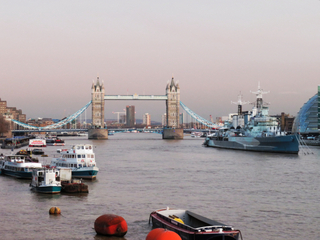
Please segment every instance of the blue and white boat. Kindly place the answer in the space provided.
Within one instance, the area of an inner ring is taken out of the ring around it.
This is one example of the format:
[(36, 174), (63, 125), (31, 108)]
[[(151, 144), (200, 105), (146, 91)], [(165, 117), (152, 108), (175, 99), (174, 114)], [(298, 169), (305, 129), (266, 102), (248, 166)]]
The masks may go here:
[(72, 146), (72, 149), (64, 150), (60, 152), (60, 157), (51, 159), (50, 167), (54, 167), (58, 169), (68, 168), (72, 169), (72, 177), (75, 178), (92, 179), (96, 179), (99, 169), (96, 165), (95, 156), (93, 150), (93, 146), (89, 144), (79, 144)]
[(40, 169), (34, 169), (32, 173), (32, 181), (30, 184), (31, 189), (37, 192), (42, 193), (54, 194), (55, 193), (60, 193), (62, 188), (61, 184), (60, 175), (60, 171), (54, 168), (44, 168)]
[(269, 108), (263, 105), (262, 95), (268, 92), (263, 92), (259, 85), (257, 92), (254, 92), (257, 97), (255, 106), (251, 112), (242, 113), (242, 107), (241, 94), (238, 103), (238, 114), (234, 114), (232, 121), (223, 128), (219, 129), (214, 135), (206, 138), (204, 145), (208, 147), (252, 151), (265, 152), (298, 154), (299, 150), (299, 142), (297, 137), (293, 134), (288, 134), (282, 131), (281, 130), (279, 122), (276, 117), (269, 116), (268, 112)]
[(32, 173), (33, 169), (40, 169), (42, 168), (42, 164), (36, 160), (24, 155), (8, 155), (3, 158), (5, 159), (0, 161), (0, 167), (2, 171), (2, 174), (18, 178), (27, 179), (32, 179)]

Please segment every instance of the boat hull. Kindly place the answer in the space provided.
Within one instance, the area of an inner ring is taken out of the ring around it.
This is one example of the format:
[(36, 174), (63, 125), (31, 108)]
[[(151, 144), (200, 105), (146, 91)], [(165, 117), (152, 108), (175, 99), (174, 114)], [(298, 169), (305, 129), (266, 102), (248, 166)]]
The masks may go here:
[[(218, 240), (222, 239), (229, 240), (239, 240), (240, 235), (240, 231), (238, 230), (221, 231), (203, 230), (195, 229), (189, 226), (179, 222), (173, 220), (157, 212), (151, 212), (150, 217), (152, 222), (153, 228), (164, 228), (176, 232), (180, 236), (182, 240), (213, 240), (217, 239)], [(197, 215), (196, 214), (189, 212), (191, 214)]]
[(81, 170), (72, 170), (72, 177), (76, 178), (91, 179), (96, 179), (97, 173), (98, 175), (98, 170), (85, 170), (79, 169)]
[(51, 194), (53, 194), (60, 193), (62, 188), (61, 186), (40, 186), (38, 187), (32, 187), (33, 190), (40, 193)]
[(204, 144), (205, 146), (210, 147), (219, 148), (240, 150), (262, 152), (285, 153), (298, 154), (299, 150), (299, 144), (297, 138), (293, 135), (286, 135), (288, 136), (265, 137), (230, 137), (226, 140), (221, 138), (222, 139), (214, 138), (207, 138)]
[(32, 179), (32, 172), (17, 171), (13, 171), (5, 169), (2, 169), (2, 174), (13, 177), (17, 178), (26, 179)]

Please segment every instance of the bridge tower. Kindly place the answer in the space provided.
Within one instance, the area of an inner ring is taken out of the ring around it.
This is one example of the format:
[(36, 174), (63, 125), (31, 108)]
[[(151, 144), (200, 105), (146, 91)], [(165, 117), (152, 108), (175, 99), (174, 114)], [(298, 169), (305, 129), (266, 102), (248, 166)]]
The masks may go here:
[(92, 101), (92, 127), (88, 132), (88, 138), (91, 139), (108, 139), (108, 132), (104, 125), (104, 99), (105, 91), (103, 83), (100, 83), (99, 79), (99, 75), (97, 78), (96, 84), (92, 83), (91, 93)]
[(171, 81), (172, 82), (167, 84), (166, 89), (167, 100), (166, 101), (166, 126), (163, 130), (163, 139), (182, 139), (183, 137), (183, 129), (180, 129), (179, 118), (180, 95), (180, 88), (178, 83), (175, 83), (174, 78), (172, 77)]

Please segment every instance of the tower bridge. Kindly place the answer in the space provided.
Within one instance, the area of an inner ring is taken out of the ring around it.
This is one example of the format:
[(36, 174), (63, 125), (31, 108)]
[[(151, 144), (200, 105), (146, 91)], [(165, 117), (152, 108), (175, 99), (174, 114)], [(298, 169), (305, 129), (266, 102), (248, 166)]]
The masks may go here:
[[(16, 132), (42, 132), (56, 130), (73, 121), (78, 117), (91, 105), (92, 109), (92, 128), (88, 129), (88, 139), (108, 139), (108, 130), (104, 124), (104, 120), (105, 102), (111, 100), (126, 100), (159, 101), (165, 101), (166, 107), (166, 124), (163, 129), (162, 136), (163, 139), (183, 139), (183, 130), (180, 126), (179, 121), (179, 116), (180, 106), (194, 120), (210, 128), (217, 128), (218, 126), (196, 114), (180, 101), (180, 89), (179, 84), (174, 81), (174, 77), (166, 86), (165, 95), (140, 95), (136, 94), (132, 95), (105, 95), (104, 83), (100, 83), (99, 77), (97, 77), (96, 83), (92, 82), (91, 93), (91, 101), (78, 111), (57, 123), (43, 127), (38, 127), (26, 124), (13, 119), (11, 119), (13, 122), (25, 128), (22, 130), (16, 130)], [(80, 131), (85, 129), (79, 129)]]
[(88, 135), (89, 139), (108, 139), (108, 130), (104, 128), (104, 118), (105, 100), (131, 100), (166, 101), (166, 128), (163, 129), (163, 139), (183, 139), (183, 129), (180, 128), (179, 123), (179, 115), (180, 93), (180, 88), (178, 83), (175, 83), (174, 78), (172, 78), (170, 83), (167, 84), (166, 89), (166, 95), (140, 95), (136, 94), (132, 95), (105, 95), (105, 89), (103, 83), (100, 83), (99, 77), (97, 77), (96, 84), (92, 83), (92, 120), (93, 128), (88, 131)]

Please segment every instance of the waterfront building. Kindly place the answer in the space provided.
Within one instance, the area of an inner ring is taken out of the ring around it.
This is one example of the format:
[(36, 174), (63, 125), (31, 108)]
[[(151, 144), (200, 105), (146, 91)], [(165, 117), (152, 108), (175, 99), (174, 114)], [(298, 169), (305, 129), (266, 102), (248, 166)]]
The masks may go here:
[(151, 117), (149, 113), (145, 113), (143, 116), (143, 124), (149, 126), (151, 125)]
[[(21, 122), (26, 123), (26, 115), (22, 113), (22, 110), (18, 109), (15, 107), (8, 107), (7, 105), (7, 101), (1, 100), (1, 97), (0, 99), (0, 113), (3, 117), (9, 121), (9, 119), (13, 119)], [(20, 126), (11, 122), (10, 125), (10, 130), (18, 129), (22, 128)]]
[(293, 123), (292, 130), (292, 131), (296, 133), (300, 133), (303, 135), (309, 135), (318, 136), (319, 134), (319, 109), (320, 103), (319, 99), (320, 89), (320, 85), (318, 88), (318, 93), (316, 94), (307, 101), (300, 109)]
[(130, 105), (126, 106), (126, 126), (129, 127), (133, 127), (135, 124), (135, 107), (134, 105), (128, 106)]

